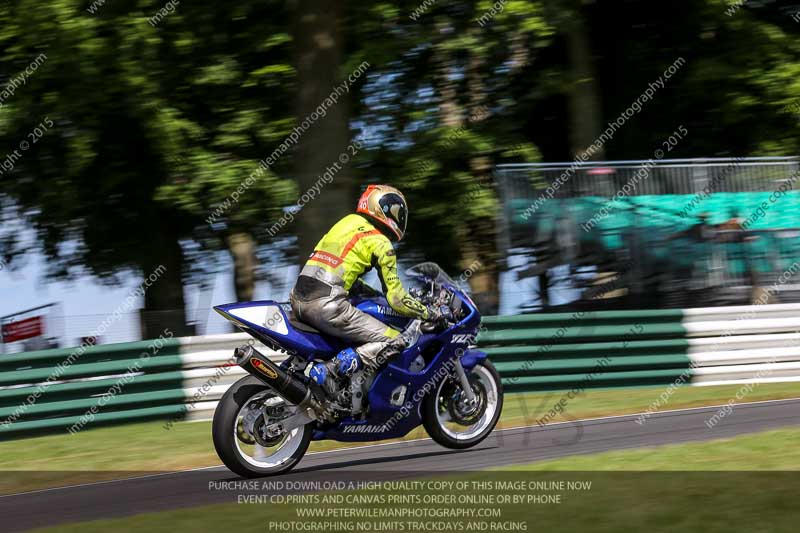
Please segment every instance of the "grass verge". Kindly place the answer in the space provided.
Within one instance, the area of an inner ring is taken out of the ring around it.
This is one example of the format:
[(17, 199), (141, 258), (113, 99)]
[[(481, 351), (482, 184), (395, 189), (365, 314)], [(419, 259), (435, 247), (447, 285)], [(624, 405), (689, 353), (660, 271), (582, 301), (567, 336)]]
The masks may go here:
[[(799, 428), (784, 429), (720, 440), (572, 457), (465, 476), (450, 476), (445, 479), (481, 482), (481, 488), (472, 487), (460, 494), (499, 494), (549, 495), (549, 502), (504, 503), (499, 501), (474, 507), (499, 509), (501, 515), (490, 518), (409, 521), (386, 528), (387, 520), (354, 518), (323, 522), (319, 519), (300, 517), (297, 509), (308, 505), (278, 504), (267, 507), (248, 504), (224, 504), (174, 511), (144, 514), (122, 519), (102, 520), (38, 530), (42, 533), (54, 531), (82, 533), (139, 531), (166, 532), (179, 528), (194, 531), (214, 531), (234, 528), (239, 532), (283, 530), (278, 524), (302, 524), (309, 531), (488, 531), (617, 532), (621, 531), (729, 533), (733, 531), (770, 532), (794, 532), (800, 516), (796, 501), (800, 488), (800, 476), (787, 470), (800, 470)], [(568, 483), (570, 479), (580, 482), (584, 488), (577, 490), (553, 489), (537, 492), (532, 489), (497, 489), (498, 482)], [(352, 498), (339, 505), (321, 503), (315, 507), (337, 509), (354, 507)], [(419, 508), (447, 508), (455, 505), (428, 504), (422, 499)], [(368, 496), (398, 494), (386, 489), (371, 490)], [(387, 508), (386, 500), (381, 503), (354, 506), (360, 508)], [(317, 522), (329, 525), (324, 529), (314, 529)], [(422, 489), (421, 495), (436, 493), (432, 489)], [(742, 472), (760, 469), (779, 472)], [(362, 491), (345, 493), (351, 495), (368, 494)], [(486, 490), (487, 482), (496, 484)], [(683, 472), (663, 472), (679, 469)]]
[[(160, 421), (86, 430), (74, 435), (64, 434), (2, 442), (0, 448), (0, 493), (6, 493), (131, 476), (136, 473), (174, 471), (220, 464), (210, 439), (210, 422), (178, 423), (167, 432)], [(667, 387), (649, 387), (645, 388), (589, 390), (568, 402), (563, 413), (559, 414), (552, 422), (644, 412)], [(562, 398), (562, 392), (507, 394), (500, 427), (533, 425)], [(725, 403), (736, 394), (739, 386), (691, 387), (678, 388), (663, 409), (673, 409)], [(747, 397), (746, 401), (800, 397), (800, 383), (759, 384)], [(312, 443), (311, 452), (355, 445), (324, 441)], [(403, 440), (426, 437), (423, 428), (418, 428)]]
[(800, 471), (800, 427), (783, 429), (716, 440), (692, 443), (667, 445), (656, 447), (613, 451), (587, 455), (581, 455), (502, 468), (503, 471), (708, 471)]

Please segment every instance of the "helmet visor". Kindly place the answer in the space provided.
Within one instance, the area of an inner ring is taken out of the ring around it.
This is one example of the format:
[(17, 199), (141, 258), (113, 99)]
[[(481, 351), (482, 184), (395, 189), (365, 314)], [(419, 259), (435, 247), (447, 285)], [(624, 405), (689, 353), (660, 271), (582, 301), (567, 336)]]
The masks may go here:
[(407, 209), (405, 201), (400, 195), (391, 193), (383, 196), (379, 201), (380, 208), (384, 215), (396, 223), (400, 233), (399, 237), (401, 238), (405, 234), (407, 221)]

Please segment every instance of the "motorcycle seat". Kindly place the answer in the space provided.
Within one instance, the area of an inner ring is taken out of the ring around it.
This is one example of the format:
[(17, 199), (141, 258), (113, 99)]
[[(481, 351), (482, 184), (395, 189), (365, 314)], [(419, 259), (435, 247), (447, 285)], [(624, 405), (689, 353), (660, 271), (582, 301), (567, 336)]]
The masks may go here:
[(288, 316), (288, 320), (292, 327), (300, 331), (317, 334), (318, 335), (324, 335), (324, 333), (318, 329), (311, 325), (306, 323), (301, 320), (295, 315), (293, 311), (289, 311)]

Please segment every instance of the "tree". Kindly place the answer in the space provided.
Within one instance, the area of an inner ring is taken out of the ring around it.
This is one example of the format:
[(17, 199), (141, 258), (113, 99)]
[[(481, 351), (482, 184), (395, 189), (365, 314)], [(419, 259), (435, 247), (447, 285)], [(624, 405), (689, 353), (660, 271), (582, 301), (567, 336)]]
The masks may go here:
[(100, 7), (94, 15), (84, 12), (84, 1), (57, 0), (44, 6), (22, 1), (16, 8), (26, 16), (13, 16), (12, 8), (5, 6), (0, 48), (9, 75), (20, 71), (41, 52), (46, 60), (0, 111), (5, 145), (16, 145), (47, 118), (54, 126), (15, 164), (13, 180), (4, 176), (0, 191), (35, 230), (51, 266), (49, 275), (66, 278), (86, 271), (111, 284), (128, 270), (146, 276), (162, 263), (167, 268), (157, 286), (145, 294), (145, 309), (159, 314), (159, 327), (171, 326), (176, 334), (186, 331), (182, 283), (188, 270), (185, 244), (194, 238), (212, 248), (230, 247), (243, 280), (248, 274), (253, 255), (247, 238), (252, 223), (264, 223), (267, 214), (280, 214), (294, 190), (292, 182), (278, 178), (275, 168), (261, 173), (207, 232), (209, 216), (256, 170), (265, 152), (289, 133), (292, 117), (286, 106), (290, 93), (292, 71), (287, 61), (289, 39), (279, 15), (271, 27), (263, 23), (281, 12), (280, 3), (242, 2), (233, 7), (206, 2), (169, 14), (154, 27), (149, 21), (156, 9), (149, 5), (110, 3)]
[(491, 2), (464, 2), (437, 4), (411, 24), (404, 21), (418, 4), (410, 1), (371, 17), (360, 29), (359, 42), (377, 42), (372, 49), (391, 41), (395, 56), (374, 65), (372, 82), (363, 88), (365, 105), (360, 107), (354, 121), (367, 125), (369, 151), (364, 171), (358, 176), (375, 181), (387, 181), (406, 191), (411, 207), (407, 248), (412, 256), (422, 256), (438, 262), (447, 270), (470, 272), (469, 281), (484, 312), (496, 312), (500, 261), (496, 248), (496, 227), (497, 197), (491, 181), (491, 168), (500, 161), (537, 160), (537, 149), (521, 135), (515, 103), (529, 94), (515, 94), (515, 82), (526, 73), (535, 54), (526, 49), (542, 46), (550, 31), (543, 19), (540, 2), (513, 2), (507, 11), (496, 16), (488, 27), (480, 27), (478, 19), (493, 6)]
[(353, 210), (354, 187), (348, 159), (353, 153), (347, 148), (350, 141), (350, 109), (349, 92), (337, 94), (338, 100), (332, 100), (333, 89), (342, 83), (345, 76), (344, 43), (345, 35), (342, 29), (342, 3), (323, 0), (292, 0), (293, 33), (295, 46), (295, 64), (297, 75), (296, 117), (298, 122), (313, 121), (310, 127), (304, 131), (298, 143), (295, 162), (295, 178), (302, 195), (318, 187), (318, 196), (305, 204), (297, 226), (299, 258), (302, 264), (319, 239), (338, 218)]

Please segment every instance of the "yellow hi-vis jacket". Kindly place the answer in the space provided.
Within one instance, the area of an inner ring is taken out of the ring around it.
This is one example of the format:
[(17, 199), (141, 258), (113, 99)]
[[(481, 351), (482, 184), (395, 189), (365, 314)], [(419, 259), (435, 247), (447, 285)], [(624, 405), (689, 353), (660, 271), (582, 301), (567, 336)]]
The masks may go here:
[(397, 272), (397, 260), (391, 241), (365, 217), (357, 214), (350, 214), (338, 221), (319, 242), (306, 263), (306, 267), (317, 267), (342, 280), (344, 289), (348, 291), (359, 278), (374, 267), (376, 267), (388, 302), (395, 311), (404, 316), (428, 319), (427, 307), (409, 295), (403, 287)]

